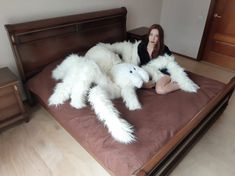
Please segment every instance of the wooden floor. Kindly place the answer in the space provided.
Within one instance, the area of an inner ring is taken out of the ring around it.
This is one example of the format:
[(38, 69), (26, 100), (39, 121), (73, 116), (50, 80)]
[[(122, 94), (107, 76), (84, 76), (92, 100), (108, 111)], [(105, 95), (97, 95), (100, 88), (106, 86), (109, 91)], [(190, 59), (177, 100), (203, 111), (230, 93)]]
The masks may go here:
[[(21, 123), (0, 133), (0, 176), (105, 176), (109, 175), (70, 135), (42, 108), (42, 107), (38, 106), (32, 109), (32, 120), (28, 123)], [(230, 176), (235, 176), (235, 168), (234, 166), (235, 160), (235, 95), (234, 93), (227, 108), (220, 118), (190, 152), (172, 173), (171, 176), (219, 176), (223, 175)], [(212, 78), (225, 82), (235, 75), (235, 72), (223, 69), (204, 63), (200, 63), (177, 56), (177, 61), (188, 70)]]

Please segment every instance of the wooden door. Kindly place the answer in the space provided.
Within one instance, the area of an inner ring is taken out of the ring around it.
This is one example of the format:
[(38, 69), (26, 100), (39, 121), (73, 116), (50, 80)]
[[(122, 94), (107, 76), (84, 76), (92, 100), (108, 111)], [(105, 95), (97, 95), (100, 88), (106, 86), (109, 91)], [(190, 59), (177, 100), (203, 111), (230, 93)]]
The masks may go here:
[(212, 2), (214, 7), (213, 9), (212, 16), (209, 27), (209, 33), (206, 40), (205, 45), (204, 51), (202, 55), (202, 59), (206, 61), (217, 65), (235, 70), (235, 0), (215, 0)]

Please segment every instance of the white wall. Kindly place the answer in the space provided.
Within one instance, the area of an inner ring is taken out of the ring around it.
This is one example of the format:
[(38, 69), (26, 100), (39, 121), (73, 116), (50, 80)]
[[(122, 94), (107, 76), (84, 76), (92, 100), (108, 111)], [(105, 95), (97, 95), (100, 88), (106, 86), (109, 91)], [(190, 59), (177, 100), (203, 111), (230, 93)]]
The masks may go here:
[(154, 23), (160, 23), (160, 17), (162, 4), (162, 0), (68, 0), (5, 0), (1, 0), (0, 11), (0, 67), (7, 66), (15, 73), (18, 74), (15, 62), (11, 48), (8, 40), (6, 31), (3, 25), (10, 23), (17, 23), (35, 20), (54, 17), (74, 14), (107, 9), (119, 7), (123, 6), (127, 7), (128, 14), (127, 17), (127, 29), (130, 29), (141, 26), (149, 26)]
[(212, 0), (163, 0), (161, 18), (161, 24), (164, 29), (165, 35), (165, 42), (169, 47), (173, 51), (196, 59), (198, 52), (202, 36), (209, 8), (210, 2)]

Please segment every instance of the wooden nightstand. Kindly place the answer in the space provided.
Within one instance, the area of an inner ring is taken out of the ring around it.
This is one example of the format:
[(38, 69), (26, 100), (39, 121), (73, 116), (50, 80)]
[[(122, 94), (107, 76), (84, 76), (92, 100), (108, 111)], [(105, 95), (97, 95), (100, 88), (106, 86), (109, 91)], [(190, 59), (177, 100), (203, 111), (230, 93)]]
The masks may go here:
[(19, 90), (19, 82), (16, 77), (8, 68), (4, 67), (5, 68), (0, 68), (0, 128), (5, 127), (18, 121), (23, 120), (28, 121), (28, 115), (26, 114), (24, 106), (22, 101), (21, 98)]
[(136, 28), (129, 31), (127, 31), (127, 39), (133, 42), (133, 41), (138, 40), (143, 40), (147, 38), (148, 30), (150, 28), (144, 27), (138, 27), (140, 28)]

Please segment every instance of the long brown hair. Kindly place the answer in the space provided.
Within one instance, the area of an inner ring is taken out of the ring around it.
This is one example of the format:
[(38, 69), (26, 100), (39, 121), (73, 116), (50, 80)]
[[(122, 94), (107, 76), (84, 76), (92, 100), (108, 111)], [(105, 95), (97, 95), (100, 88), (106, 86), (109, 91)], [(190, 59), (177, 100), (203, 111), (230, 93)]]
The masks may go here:
[(158, 42), (155, 46), (155, 48), (154, 48), (152, 53), (151, 58), (155, 58), (158, 57), (158, 56), (163, 54), (164, 50), (164, 32), (162, 28), (159, 24), (153, 24), (149, 29), (148, 34), (148, 38), (150, 34), (153, 29), (157, 29), (159, 32)]

